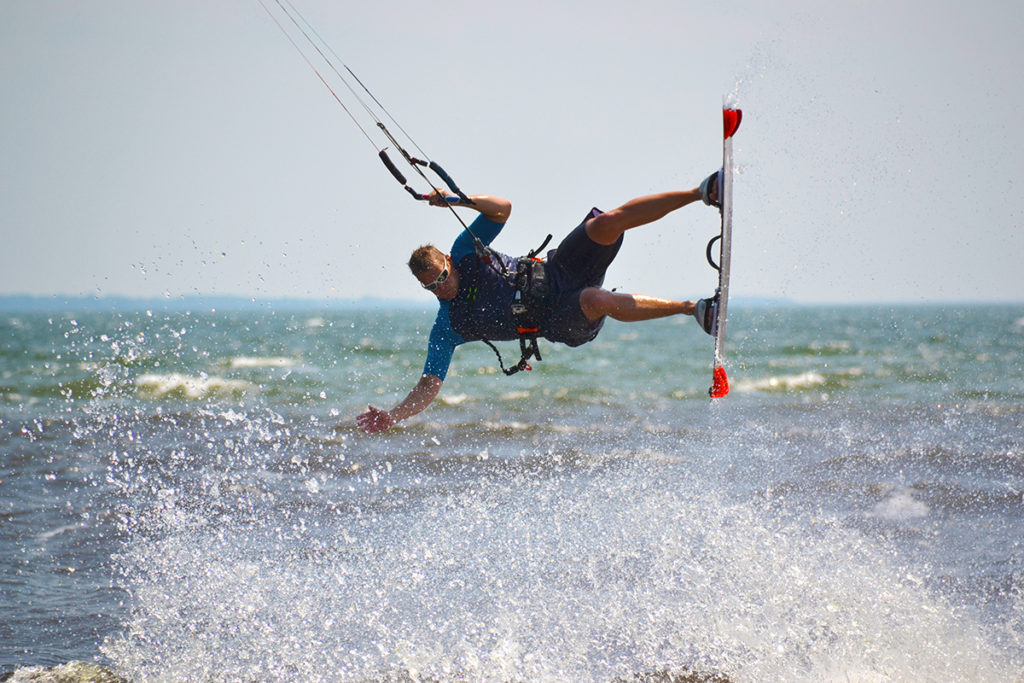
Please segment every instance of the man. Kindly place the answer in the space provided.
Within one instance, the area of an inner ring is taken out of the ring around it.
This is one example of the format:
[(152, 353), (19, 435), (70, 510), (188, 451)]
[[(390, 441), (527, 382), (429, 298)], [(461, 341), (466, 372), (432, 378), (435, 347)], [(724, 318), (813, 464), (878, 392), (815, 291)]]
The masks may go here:
[[(488, 246), (504, 226), (512, 210), (509, 200), (476, 194), (467, 205), (481, 213), (465, 232), (460, 233), (447, 256), (429, 244), (414, 251), (408, 266), (424, 288), (434, 293), (439, 302), (439, 311), (430, 335), (426, 363), (420, 380), (406, 398), (388, 412), (372, 406), (356, 420), (367, 433), (381, 432), (427, 408), (439, 393), (456, 347), (466, 341), (519, 339), (512, 305), (518, 302), (515, 277), (519, 260), (494, 252), (481, 258), (473, 237)], [(667, 192), (634, 199), (616, 209), (603, 213), (595, 209), (565, 238), (556, 250), (549, 252), (545, 268), (546, 292), (537, 334), (549, 340), (575, 346), (591, 341), (602, 327), (606, 316), (629, 323), (681, 314), (694, 316), (705, 331), (711, 335), (718, 315), (715, 300), (677, 301), (636, 294), (619, 293), (602, 289), (605, 272), (619, 250), (625, 231), (656, 221), (671, 212), (698, 200), (718, 206), (719, 173), (715, 172), (693, 190)], [(447, 199), (435, 192), (429, 203), (445, 207)]]

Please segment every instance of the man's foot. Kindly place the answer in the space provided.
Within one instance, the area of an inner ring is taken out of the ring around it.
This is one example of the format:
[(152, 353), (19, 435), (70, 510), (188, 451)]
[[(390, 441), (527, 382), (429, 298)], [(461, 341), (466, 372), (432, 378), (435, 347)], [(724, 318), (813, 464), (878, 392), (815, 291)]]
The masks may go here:
[(693, 314), (698, 323), (705, 332), (710, 335), (714, 335), (717, 331), (718, 313), (718, 305), (719, 301), (717, 295), (715, 296), (697, 301), (695, 307)]
[(721, 176), (720, 171), (716, 171), (702, 181), (699, 187), (700, 197), (705, 204), (717, 207), (721, 207), (720, 198), (720, 187), (721, 183), (720, 178)]

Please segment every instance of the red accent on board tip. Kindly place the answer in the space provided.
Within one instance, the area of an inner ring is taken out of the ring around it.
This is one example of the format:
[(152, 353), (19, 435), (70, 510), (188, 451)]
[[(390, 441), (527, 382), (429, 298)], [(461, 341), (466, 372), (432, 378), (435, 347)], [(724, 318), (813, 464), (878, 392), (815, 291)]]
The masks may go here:
[(721, 398), (725, 396), (729, 393), (729, 384), (727, 374), (723, 366), (716, 366), (713, 372), (713, 383), (709, 393), (712, 398)]
[(742, 118), (742, 110), (738, 109), (723, 109), (724, 139), (728, 139), (736, 132), (740, 125)]

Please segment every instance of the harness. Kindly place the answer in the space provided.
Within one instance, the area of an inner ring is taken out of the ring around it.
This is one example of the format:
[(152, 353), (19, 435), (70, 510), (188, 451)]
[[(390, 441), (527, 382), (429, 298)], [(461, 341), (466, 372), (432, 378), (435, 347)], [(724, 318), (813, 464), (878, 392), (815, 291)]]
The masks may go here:
[[(495, 261), (502, 265), (501, 260), (492, 258), (490, 247), (476, 241), (477, 258), (483, 263), (490, 266), (513, 286), (514, 293), (511, 311), (519, 341), (521, 356), (519, 361), (513, 366), (506, 368), (501, 353), (491, 341), (479, 334), (480, 340), (487, 344), (496, 355), (501, 369), (507, 377), (524, 370), (533, 370), (529, 363), (530, 358), (542, 359), (537, 340), (540, 335), (540, 325), (548, 313), (548, 282), (545, 262), (536, 256), (545, 248), (553, 237), (549, 234), (538, 248), (517, 259), (516, 273), (512, 275), (501, 265), (500, 270), (494, 266)], [(466, 319), (472, 325), (471, 302), (467, 298), (466, 303), (467, 312)]]

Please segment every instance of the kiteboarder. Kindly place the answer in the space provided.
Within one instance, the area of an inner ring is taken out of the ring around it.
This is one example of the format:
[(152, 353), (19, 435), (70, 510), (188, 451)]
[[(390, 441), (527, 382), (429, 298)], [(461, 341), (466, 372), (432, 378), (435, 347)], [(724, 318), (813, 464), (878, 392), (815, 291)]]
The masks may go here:
[[(528, 368), (529, 356), (540, 358), (536, 337), (577, 347), (595, 338), (607, 317), (628, 323), (682, 314), (694, 316), (704, 332), (712, 333), (717, 313), (714, 297), (697, 301), (667, 299), (602, 289), (605, 272), (617, 254), (626, 231), (649, 223), (698, 200), (718, 206), (719, 172), (714, 172), (693, 190), (667, 192), (636, 198), (606, 213), (594, 208), (543, 262), (534, 256), (515, 258), (496, 252), (488, 246), (501, 231), (512, 212), (509, 200), (487, 195), (471, 195), (462, 205), (475, 209), (480, 215), (458, 236), (447, 255), (430, 244), (414, 250), (408, 265), (420, 284), (438, 298), (439, 310), (429, 337), (426, 362), (420, 380), (404, 400), (388, 411), (371, 406), (356, 421), (369, 434), (383, 431), (427, 408), (438, 395), (457, 346), (468, 341), (490, 341), (520, 339), (524, 358), (505, 374)], [(452, 200), (435, 190), (428, 199), (433, 206), (447, 206)]]

